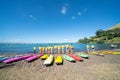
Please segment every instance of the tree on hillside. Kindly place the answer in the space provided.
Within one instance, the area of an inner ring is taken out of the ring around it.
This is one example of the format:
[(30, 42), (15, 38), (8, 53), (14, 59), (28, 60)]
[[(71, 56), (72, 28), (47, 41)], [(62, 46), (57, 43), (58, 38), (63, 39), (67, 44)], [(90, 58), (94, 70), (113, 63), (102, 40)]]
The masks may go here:
[(79, 39), (78, 43), (89, 43), (90, 41), (91, 40), (86, 37), (83, 38), (85, 39)]
[(114, 33), (114, 37), (120, 37), (120, 28), (116, 29), (114, 29), (115, 35)]
[(101, 37), (102, 35), (105, 31), (101, 29), (100, 29), (98, 30), (97, 30), (95, 34), (96, 34), (97, 37)]

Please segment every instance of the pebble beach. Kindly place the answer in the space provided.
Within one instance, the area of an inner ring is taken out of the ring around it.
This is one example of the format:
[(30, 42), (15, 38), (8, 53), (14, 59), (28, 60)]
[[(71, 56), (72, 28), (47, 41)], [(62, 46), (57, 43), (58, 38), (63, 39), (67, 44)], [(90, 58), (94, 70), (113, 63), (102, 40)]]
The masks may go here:
[[(88, 59), (84, 59), (84, 61), (82, 62), (78, 62), (74, 63), (64, 60), (63, 65), (56, 65), (54, 62), (53, 65), (47, 67), (44, 65), (43, 64), (44, 60), (38, 59), (34, 61), (30, 62), (29, 63), (23, 60), (15, 62), (8, 64), (0, 63), (0, 80), (120, 80), (120, 55), (116, 55), (108, 54), (110, 55), (105, 55), (104, 57), (93, 55), (88, 55), (91, 57)], [(53, 54), (54, 58), (55, 57), (59, 54)]]

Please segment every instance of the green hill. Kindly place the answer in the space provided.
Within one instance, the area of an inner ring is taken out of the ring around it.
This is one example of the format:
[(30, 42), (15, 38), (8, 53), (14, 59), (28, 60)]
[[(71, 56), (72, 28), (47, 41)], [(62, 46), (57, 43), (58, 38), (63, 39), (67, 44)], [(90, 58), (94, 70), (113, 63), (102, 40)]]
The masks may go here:
[(120, 28), (120, 23), (116, 25), (111, 27), (112, 28), (107, 29), (109, 30), (112, 30)]
[(114, 26), (113, 26), (107, 30), (104, 30), (100, 29), (95, 32), (96, 35), (89, 38), (85, 37), (84, 39), (80, 39), (79, 38), (78, 43), (120, 43), (120, 23), (118, 24)]

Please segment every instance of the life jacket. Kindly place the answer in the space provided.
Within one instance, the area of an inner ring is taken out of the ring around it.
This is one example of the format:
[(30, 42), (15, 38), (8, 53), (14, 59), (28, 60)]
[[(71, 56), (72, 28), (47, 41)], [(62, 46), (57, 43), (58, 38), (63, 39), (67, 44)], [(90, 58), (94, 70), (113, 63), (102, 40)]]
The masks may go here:
[(60, 45), (58, 45), (58, 49), (60, 49)]
[(69, 45), (66, 45), (66, 48), (69, 48)]
[(94, 45), (92, 45), (91, 48), (94, 48)]
[(86, 45), (86, 48), (89, 48), (89, 45)]
[(64, 49), (64, 45), (60, 46), (63, 48), (61, 49)]
[(36, 47), (33, 47), (33, 50), (36, 50)]

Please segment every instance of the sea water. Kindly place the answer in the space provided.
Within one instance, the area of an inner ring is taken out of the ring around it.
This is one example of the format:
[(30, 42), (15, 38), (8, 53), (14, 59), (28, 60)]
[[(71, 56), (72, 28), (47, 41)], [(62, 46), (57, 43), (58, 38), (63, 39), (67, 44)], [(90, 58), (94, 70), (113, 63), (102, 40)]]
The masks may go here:
[[(47, 45), (52, 46), (54, 46), (54, 43), (48, 43), (50, 44), (46, 43), (0, 43), (0, 54), (11, 54), (9, 53), (14, 54), (20, 54), (29, 53), (33, 53), (33, 47), (36, 46), (37, 46), (37, 53), (38, 51), (38, 47), (41, 46), (49, 46)], [(75, 43), (68, 43), (68, 45), (72, 44), (74, 47), (74, 51), (86, 51), (86, 45), (86, 44), (85, 44)], [(111, 50), (111, 48), (110, 44), (94, 44), (95, 48), (95, 50)], [(120, 49), (120, 44), (115, 44), (118, 45), (114, 48), (116, 49)], [(55, 44), (58, 45), (67, 44), (65, 43), (57, 43), (59, 44)], [(87, 44), (90, 46), (90, 50), (91, 50), (91, 45), (93, 44)]]

